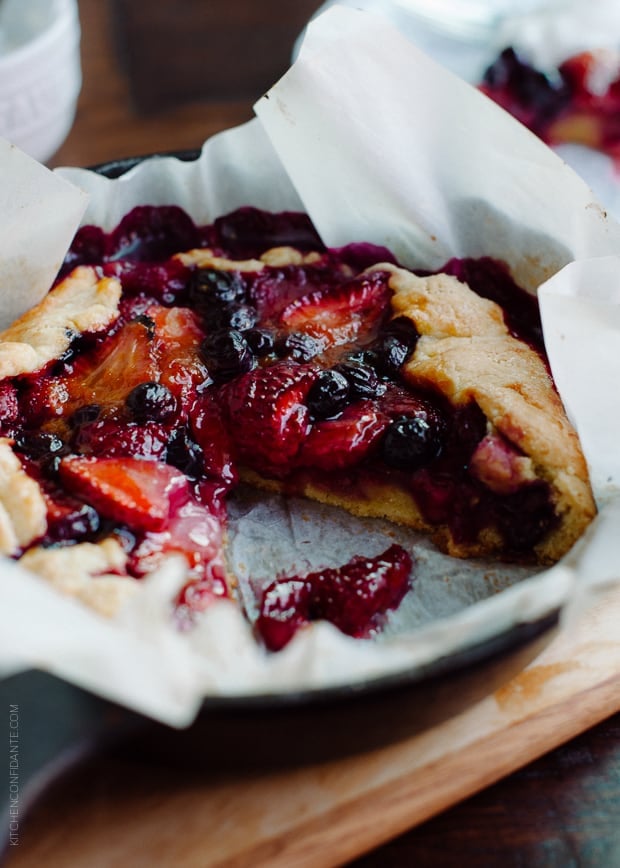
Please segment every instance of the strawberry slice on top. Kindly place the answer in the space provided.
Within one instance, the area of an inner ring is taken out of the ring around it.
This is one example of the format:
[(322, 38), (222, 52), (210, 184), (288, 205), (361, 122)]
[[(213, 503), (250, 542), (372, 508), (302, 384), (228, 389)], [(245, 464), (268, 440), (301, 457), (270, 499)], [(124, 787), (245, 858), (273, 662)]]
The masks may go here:
[(377, 408), (371, 400), (361, 400), (347, 407), (338, 418), (320, 421), (312, 428), (299, 453), (298, 464), (303, 467), (317, 467), (323, 470), (335, 470), (355, 466), (375, 448), (389, 424), (389, 418)]
[(129, 392), (138, 384), (156, 379), (158, 375), (158, 365), (154, 350), (152, 321), (147, 317), (139, 317), (127, 323), (98, 349), (93, 358), (86, 356), (75, 364), (73, 374), (69, 379), (68, 390), (71, 397), (70, 403), (78, 405), (87, 403), (104, 405), (118, 405), (122, 403)]
[(319, 339), (325, 348), (340, 345), (355, 340), (360, 341), (364, 336), (377, 328), (388, 311), (391, 295), (386, 274), (380, 271), (374, 271), (357, 277), (335, 287), (326, 287), (309, 293), (290, 303), (282, 312), (280, 322), (283, 327), (294, 332), (303, 332)]
[(60, 461), (59, 476), (67, 490), (93, 506), (104, 517), (126, 525), (136, 532), (161, 531), (168, 526), (171, 516), (189, 497), (188, 479), (179, 470), (163, 463), (134, 458), (98, 458), (78, 456), (67, 456)]
[(266, 472), (280, 478), (292, 468), (297, 455), (312, 426), (310, 412), (305, 402), (308, 393), (320, 370), (312, 365), (298, 364), (283, 360), (265, 368), (257, 368), (220, 387), (219, 399), (228, 420), (234, 449), (238, 459), (259, 472)]
[(154, 322), (154, 348), (160, 372), (159, 379), (175, 396), (186, 412), (194, 396), (196, 388), (209, 380), (207, 369), (199, 354), (200, 343), (205, 338), (205, 332), (196, 313), (188, 308), (180, 307), (167, 308), (160, 305), (153, 305), (146, 310), (146, 315)]

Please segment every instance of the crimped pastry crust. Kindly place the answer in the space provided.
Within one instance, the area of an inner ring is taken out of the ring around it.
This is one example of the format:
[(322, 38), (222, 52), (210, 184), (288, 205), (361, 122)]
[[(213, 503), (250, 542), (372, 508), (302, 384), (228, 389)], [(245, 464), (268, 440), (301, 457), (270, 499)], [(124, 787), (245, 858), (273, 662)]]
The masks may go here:
[(0, 438), (0, 554), (15, 555), (23, 548), (44, 534), (47, 527), (46, 504), (38, 483), (25, 472), (19, 460), (12, 450), (12, 441), (6, 438)]
[[(537, 559), (543, 562), (554, 562), (575, 542), (592, 519), (596, 511), (589, 483), (587, 467), (576, 433), (568, 420), (545, 363), (532, 348), (511, 336), (503, 321), (501, 309), (492, 302), (480, 299), (464, 284), (446, 275), (420, 278), (407, 271), (390, 267), (394, 314), (410, 317), (422, 336), (412, 357), (403, 369), (403, 378), (413, 386), (439, 391), (454, 405), (475, 401), (493, 428), (530, 459), (533, 474), (550, 485), (555, 510), (561, 522), (535, 549)], [(452, 541), (448, 548), (452, 554), (461, 554)]]
[(22, 566), (44, 579), (60, 592), (78, 599), (105, 617), (113, 617), (128, 599), (140, 589), (138, 580), (122, 574), (128, 557), (115, 539), (107, 538), (97, 543), (84, 542), (69, 546), (50, 548), (37, 547), (29, 549), (19, 561)]
[(114, 278), (100, 278), (94, 268), (82, 266), (75, 269), (66, 279), (61, 282), (35, 307), (27, 312), (0, 335), (0, 379), (34, 372), (63, 355), (75, 337), (85, 332), (97, 332), (109, 326), (119, 315), (118, 308), (121, 296), (121, 284)]

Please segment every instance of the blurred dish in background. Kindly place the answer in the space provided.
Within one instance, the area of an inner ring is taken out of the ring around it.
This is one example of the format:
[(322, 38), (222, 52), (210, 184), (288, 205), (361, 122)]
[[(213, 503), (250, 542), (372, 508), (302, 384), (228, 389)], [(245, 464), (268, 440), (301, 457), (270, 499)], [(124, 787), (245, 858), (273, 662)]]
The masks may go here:
[[(484, 91), (554, 149), (585, 180), (610, 213), (620, 219), (620, 182), (618, 172), (620, 157), (620, 2), (614, 0), (461, 0), (327, 0), (316, 15), (337, 3), (383, 14), (414, 44), (449, 70)], [(295, 45), (295, 56), (299, 51), (303, 32)]]
[(80, 27), (76, 0), (4, 0), (0, 5), (0, 135), (39, 161), (44, 162), (52, 156), (64, 141), (73, 123), (77, 100), (81, 86), (81, 71), (79, 51)]
[[(541, 9), (549, 11), (565, 7), (567, 0), (327, 0), (317, 11), (314, 17), (334, 5), (343, 5), (379, 13), (385, 16), (408, 38), (420, 48), (447, 68), (466, 80), (474, 82), (480, 79), (487, 65), (491, 62), (496, 45), (494, 36), (510, 20), (516, 16), (520, 19)], [(295, 55), (301, 43), (301, 36), (295, 47)]]

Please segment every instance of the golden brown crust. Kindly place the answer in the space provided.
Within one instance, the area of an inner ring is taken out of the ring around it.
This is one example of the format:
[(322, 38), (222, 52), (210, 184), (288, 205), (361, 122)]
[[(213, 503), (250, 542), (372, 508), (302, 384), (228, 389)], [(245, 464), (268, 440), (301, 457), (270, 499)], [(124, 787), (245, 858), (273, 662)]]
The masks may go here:
[(290, 246), (273, 247), (262, 253), (259, 258), (253, 258), (245, 260), (235, 260), (224, 257), (218, 256), (209, 248), (198, 248), (177, 254), (175, 258), (182, 262), (186, 267), (197, 268), (211, 268), (226, 271), (261, 272), (266, 266), (277, 267), (283, 267), (291, 265), (307, 265), (317, 262), (322, 256), (316, 252), (304, 253)]
[(19, 460), (12, 450), (10, 440), (3, 437), (0, 441), (0, 554), (13, 555), (45, 533), (47, 526), (45, 501), (38, 483), (26, 474)]
[(372, 268), (390, 271), (390, 286), (393, 290), (392, 307), (395, 316), (402, 315), (414, 319), (420, 335), (431, 335), (436, 338), (455, 336), (464, 337), (483, 334), (488, 335), (504, 335), (508, 334), (501, 308), (493, 302), (483, 298), (470, 290), (468, 286), (450, 275), (440, 274), (424, 277), (419, 277), (406, 270), (390, 265), (380, 265)]
[(83, 266), (76, 269), (60, 283), (34, 308), (26, 313), (0, 335), (0, 379), (35, 372), (65, 352), (75, 337), (83, 333), (99, 331), (109, 325), (118, 317), (121, 288), (119, 281), (113, 278), (99, 278), (94, 268)]
[(62, 593), (76, 598), (103, 615), (111, 617), (117, 613), (128, 598), (139, 590), (139, 581), (122, 574), (128, 557), (117, 541), (109, 537), (97, 543), (88, 542), (55, 548), (34, 547), (27, 551), (19, 561), (20, 565), (43, 578)]
[(541, 561), (556, 561), (582, 533), (596, 512), (589, 483), (586, 463), (576, 434), (569, 422), (544, 362), (534, 350), (508, 333), (500, 306), (480, 298), (465, 285), (443, 275), (419, 278), (407, 271), (391, 267), (390, 285), (394, 289), (393, 308), (396, 314), (410, 317), (421, 335), (413, 355), (403, 369), (403, 376), (412, 386), (439, 391), (454, 405), (475, 401), (495, 430), (531, 460), (530, 473), (550, 484), (556, 511), (561, 519), (560, 526), (536, 547), (536, 554)]

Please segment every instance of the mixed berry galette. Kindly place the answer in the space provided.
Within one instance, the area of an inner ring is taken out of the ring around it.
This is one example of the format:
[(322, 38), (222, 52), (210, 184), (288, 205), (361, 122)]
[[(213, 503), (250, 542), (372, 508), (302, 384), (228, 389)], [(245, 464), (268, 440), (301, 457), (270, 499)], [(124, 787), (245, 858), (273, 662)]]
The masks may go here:
[[(90, 226), (80, 230), (49, 296), (0, 336), (0, 550), (69, 593), (110, 614), (168, 554), (184, 558), (188, 577), (173, 606), (182, 624), (217, 598), (235, 595), (235, 583), (225, 564), (226, 503), (240, 482), (289, 495), (302, 495), (365, 516), (386, 518), (429, 534), (441, 550), (457, 557), (487, 556), (524, 562), (553, 563), (569, 549), (595, 514), (585, 461), (552, 382), (544, 356), (536, 301), (515, 286), (505, 266), (493, 260), (451, 260), (439, 274), (415, 273), (398, 266), (386, 249), (361, 244), (326, 250), (304, 214), (268, 214), (244, 207), (200, 229), (178, 208), (135, 208), (111, 234)], [(410, 585), (413, 558), (396, 544), (381, 554), (303, 576), (275, 575), (262, 600), (256, 628), (269, 649), (281, 648), (302, 624), (324, 617), (352, 636), (366, 636), (378, 628), (386, 611), (396, 607)]]
[(609, 50), (585, 51), (567, 58), (552, 75), (538, 69), (525, 60), (512, 48), (506, 48), (486, 71), (480, 88), (484, 92), (550, 145), (569, 143), (582, 144), (606, 153), (615, 159), (620, 158), (620, 54)]

